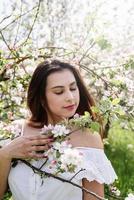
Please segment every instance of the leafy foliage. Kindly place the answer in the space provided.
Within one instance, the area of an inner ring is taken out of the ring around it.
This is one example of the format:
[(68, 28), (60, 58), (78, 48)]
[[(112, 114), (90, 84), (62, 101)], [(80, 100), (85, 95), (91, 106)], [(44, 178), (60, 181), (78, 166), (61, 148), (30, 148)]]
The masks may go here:
[(113, 124), (113, 128), (110, 131), (109, 135), (107, 139), (105, 139), (105, 148), (107, 156), (109, 157), (115, 169), (118, 176), (118, 180), (116, 181), (115, 185), (121, 192), (121, 196), (127, 196), (125, 195), (131, 192), (134, 192), (133, 187), (134, 189), (134, 172), (133, 168), (134, 164), (134, 136), (133, 132), (126, 129), (121, 129), (119, 125), (119, 122), (117, 122)]

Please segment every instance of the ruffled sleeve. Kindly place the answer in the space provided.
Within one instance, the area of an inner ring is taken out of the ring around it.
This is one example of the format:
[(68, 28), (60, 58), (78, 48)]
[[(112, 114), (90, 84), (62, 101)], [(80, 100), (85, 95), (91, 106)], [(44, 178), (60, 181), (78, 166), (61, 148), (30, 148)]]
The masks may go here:
[(103, 149), (92, 148), (78, 147), (76, 148), (83, 154), (84, 162), (83, 161), (82, 168), (83, 170), (79, 172), (75, 178), (79, 180), (85, 178), (89, 181), (96, 181), (100, 183), (101, 184), (110, 184), (114, 182), (117, 177), (117, 176), (110, 162), (105, 154)]

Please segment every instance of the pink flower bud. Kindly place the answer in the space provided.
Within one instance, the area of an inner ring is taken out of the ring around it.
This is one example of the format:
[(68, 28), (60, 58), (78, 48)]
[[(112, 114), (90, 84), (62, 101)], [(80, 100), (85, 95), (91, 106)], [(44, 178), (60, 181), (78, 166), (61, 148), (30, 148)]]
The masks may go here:
[(51, 163), (53, 165), (54, 165), (58, 162), (56, 160), (52, 160)]

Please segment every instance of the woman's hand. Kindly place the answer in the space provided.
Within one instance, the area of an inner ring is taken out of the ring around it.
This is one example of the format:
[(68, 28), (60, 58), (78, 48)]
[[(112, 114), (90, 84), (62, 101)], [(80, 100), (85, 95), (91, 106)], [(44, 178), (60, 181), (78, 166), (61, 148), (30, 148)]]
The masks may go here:
[(45, 135), (31, 135), (27, 136), (21, 136), (11, 141), (10, 143), (6, 145), (2, 148), (3, 150), (4, 156), (10, 159), (15, 158), (41, 158), (45, 156), (39, 152), (47, 150), (49, 149), (51, 144), (53, 141), (53, 139), (52, 138)]

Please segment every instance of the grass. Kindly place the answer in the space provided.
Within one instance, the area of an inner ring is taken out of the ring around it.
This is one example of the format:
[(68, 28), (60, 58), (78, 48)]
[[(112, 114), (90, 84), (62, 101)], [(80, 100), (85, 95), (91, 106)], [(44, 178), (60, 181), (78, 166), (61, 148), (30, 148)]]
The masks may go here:
[(117, 122), (110, 131), (107, 143), (109, 144), (105, 145), (105, 151), (108, 157), (111, 161), (113, 165), (118, 176), (118, 179), (115, 184), (117, 187), (121, 192), (121, 196), (125, 196), (126, 197), (128, 193), (133, 192), (134, 192), (134, 134), (132, 131), (128, 130), (121, 129)]

